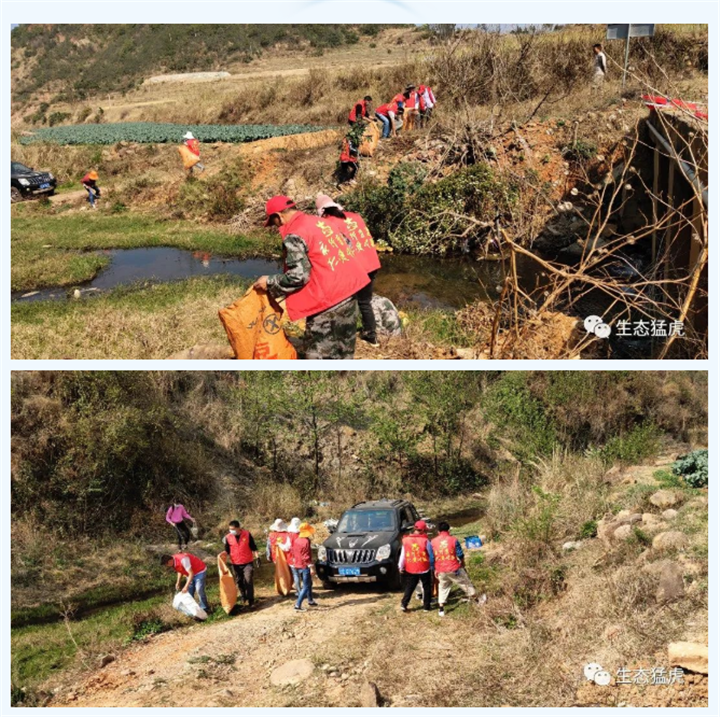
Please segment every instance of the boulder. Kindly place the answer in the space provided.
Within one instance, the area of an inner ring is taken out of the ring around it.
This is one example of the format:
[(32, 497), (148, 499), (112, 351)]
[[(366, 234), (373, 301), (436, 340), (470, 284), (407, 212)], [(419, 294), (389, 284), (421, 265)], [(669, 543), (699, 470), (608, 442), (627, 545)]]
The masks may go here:
[(662, 514), (663, 519), (668, 520), (672, 520), (677, 517), (678, 513), (678, 511), (674, 509), (670, 508), (663, 511)]
[(613, 534), (614, 539), (619, 540), (625, 540), (629, 538), (633, 533), (633, 529), (632, 525), (628, 524), (623, 524), (616, 528)]
[(299, 659), (287, 662), (274, 669), (270, 677), (270, 683), (276, 686), (293, 685), (297, 684), (310, 677), (314, 669), (313, 663), (307, 659)]
[(656, 598), (657, 602), (662, 604), (682, 598), (685, 592), (683, 578), (683, 571), (679, 564), (672, 561), (662, 561), (666, 564), (662, 568), (658, 588), (656, 594)]
[(563, 551), (571, 551), (576, 550), (582, 546), (582, 541), (569, 541), (564, 543), (562, 547)]
[(680, 498), (675, 491), (667, 489), (661, 489), (649, 497), (649, 502), (657, 507), (665, 509), (680, 503)]
[(361, 688), (360, 693), (360, 707), (373, 708), (381, 706), (381, 698), (376, 684), (372, 682), (365, 682)]
[(651, 513), (643, 513), (642, 518), (642, 522), (644, 526), (647, 525), (660, 523), (662, 521), (661, 517), (655, 514)]
[(652, 546), (654, 551), (662, 552), (672, 550), (679, 550), (688, 546), (688, 539), (686, 535), (679, 531), (668, 531), (657, 534), (653, 539)]
[(678, 666), (690, 671), (707, 675), (708, 673), (708, 646), (702, 643), (684, 642), (677, 642), (668, 644), (668, 658), (671, 666)]

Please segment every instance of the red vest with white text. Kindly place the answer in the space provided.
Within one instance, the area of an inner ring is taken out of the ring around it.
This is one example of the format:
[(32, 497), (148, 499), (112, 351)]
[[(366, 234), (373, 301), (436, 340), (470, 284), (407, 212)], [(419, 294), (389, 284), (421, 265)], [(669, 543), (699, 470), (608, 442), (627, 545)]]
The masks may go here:
[(226, 538), (230, 551), (230, 563), (237, 565), (245, 565), (253, 562), (253, 555), (249, 545), (250, 533), (242, 528), (236, 536), (231, 533), (227, 534)]
[(457, 539), (446, 532), (441, 532), (438, 536), (431, 541), (435, 560), (435, 571), (439, 573), (446, 573), (455, 572), (461, 567), (461, 563), (456, 554)]
[(288, 223), (281, 226), (280, 231), (283, 238), (290, 234), (298, 235), (305, 243), (311, 267), (310, 279), (302, 289), (287, 296), (286, 305), (289, 317), (293, 321), (323, 312), (337, 305), (355, 294), (369, 282), (368, 276), (353, 259), (354, 250), (324, 218), (310, 216), (298, 211)]
[(326, 217), (325, 220), (353, 242), (354, 254), (357, 262), (366, 274), (380, 269), (381, 265), (372, 237), (362, 217), (358, 214), (350, 212), (345, 212), (346, 216), (345, 220), (335, 217)]
[(430, 568), (430, 559), (427, 547), (429, 541), (426, 535), (418, 534), (412, 534), (403, 538), (402, 543), (405, 553), (405, 570), (407, 573), (416, 574), (427, 572)]

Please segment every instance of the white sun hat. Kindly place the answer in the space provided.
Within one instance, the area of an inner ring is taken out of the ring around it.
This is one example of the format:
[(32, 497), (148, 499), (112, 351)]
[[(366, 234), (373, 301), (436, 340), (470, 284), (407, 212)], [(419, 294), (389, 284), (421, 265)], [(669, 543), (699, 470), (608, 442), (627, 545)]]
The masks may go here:
[(195, 139), (193, 134), (189, 131), (184, 135), (183, 134), (183, 139)]
[(287, 527), (288, 532), (295, 533), (300, 533), (300, 526), (301, 522), (299, 518), (293, 517), (288, 528)]
[(273, 524), (270, 528), (271, 531), (278, 532), (288, 532), (287, 524), (283, 520), (278, 518)]

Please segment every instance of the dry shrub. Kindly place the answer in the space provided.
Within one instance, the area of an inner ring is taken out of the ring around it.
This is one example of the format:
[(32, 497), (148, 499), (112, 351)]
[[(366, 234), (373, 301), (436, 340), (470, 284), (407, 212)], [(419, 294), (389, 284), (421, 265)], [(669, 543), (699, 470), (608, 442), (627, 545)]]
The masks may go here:
[(298, 489), (292, 485), (285, 483), (264, 483), (256, 486), (253, 490), (246, 512), (263, 516), (267, 521), (271, 521), (278, 517), (288, 521), (291, 517), (304, 514), (304, 504)]

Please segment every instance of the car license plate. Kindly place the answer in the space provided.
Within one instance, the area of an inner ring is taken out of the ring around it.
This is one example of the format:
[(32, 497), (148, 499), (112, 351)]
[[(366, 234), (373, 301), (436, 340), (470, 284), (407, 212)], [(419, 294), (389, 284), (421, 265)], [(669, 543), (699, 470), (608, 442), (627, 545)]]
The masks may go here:
[(339, 574), (342, 576), (360, 576), (361, 572), (359, 567), (339, 567)]
[(40, 189), (45, 189), (50, 187), (50, 183), (44, 183), (40, 185)]

